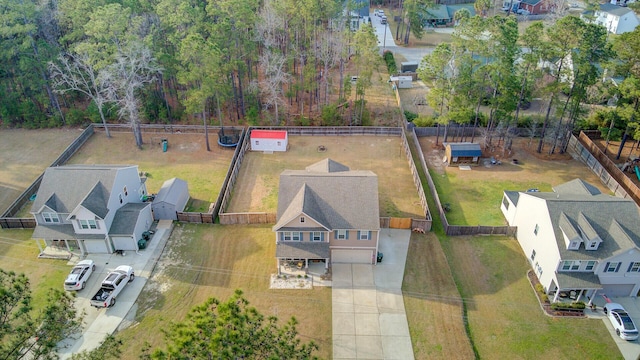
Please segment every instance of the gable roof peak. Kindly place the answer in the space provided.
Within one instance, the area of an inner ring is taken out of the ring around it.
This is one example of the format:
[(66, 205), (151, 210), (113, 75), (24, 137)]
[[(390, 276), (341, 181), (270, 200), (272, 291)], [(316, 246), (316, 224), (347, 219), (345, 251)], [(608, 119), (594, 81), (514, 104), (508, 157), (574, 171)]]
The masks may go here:
[(305, 170), (308, 172), (326, 173), (330, 173), (350, 171), (350, 168), (340, 163), (329, 158), (326, 158), (322, 160), (311, 165), (307, 166)]
[(577, 178), (568, 182), (558, 185), (552, 189), (559, 195), (589, 195), (593, 196), (600, 195), (601, 191), (596, 187), (585, 181)]

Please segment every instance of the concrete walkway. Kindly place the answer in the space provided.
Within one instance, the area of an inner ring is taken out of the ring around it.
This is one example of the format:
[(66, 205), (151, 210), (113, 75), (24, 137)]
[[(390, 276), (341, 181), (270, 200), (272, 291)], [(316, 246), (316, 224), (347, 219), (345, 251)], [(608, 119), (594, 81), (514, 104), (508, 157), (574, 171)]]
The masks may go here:
[(401, 289), (410, 234), (410, 230), (399, 230), (381, 229), (379, 248), (384, 255), (383, 262), (377, 265), (355, 264), (332, 264), (332, 281), (333, 359), (397, 359), (410, 360), (414, 358)]

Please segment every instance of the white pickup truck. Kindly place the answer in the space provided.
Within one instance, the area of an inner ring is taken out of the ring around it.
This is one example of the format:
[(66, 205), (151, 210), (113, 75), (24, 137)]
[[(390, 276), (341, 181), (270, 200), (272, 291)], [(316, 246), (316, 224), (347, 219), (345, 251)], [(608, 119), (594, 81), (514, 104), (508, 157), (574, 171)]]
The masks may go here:
[(107, 308), (113, 306), (116, 302), (116, 298), (117, 296), (129, 282), (133, 281), (135, 275), (132, 266), (122, 265), (116, 268), (115, 270), (110, 272), (103, 281), (99, 290), (91, 299), (91, 306), (98, 308)]

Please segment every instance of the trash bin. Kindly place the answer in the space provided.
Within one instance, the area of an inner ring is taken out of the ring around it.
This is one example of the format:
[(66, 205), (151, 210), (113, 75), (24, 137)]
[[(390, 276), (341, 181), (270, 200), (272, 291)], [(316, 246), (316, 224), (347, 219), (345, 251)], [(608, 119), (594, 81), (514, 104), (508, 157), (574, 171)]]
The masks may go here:
[(146, 241), (149, 241), (151, 237), (152, 233), (150, 231), (146, 231), (142, 233), (142, 239)]
[(378, 263), (382, 262), (383, 258), (383, 256), (384, 256), (382, 252), (377, 252), (377, 261)]
[(162, 139), (162, 146), (163, 152), (166, 152), (168, 148), (168, 140), (166, 139)]
[(139, 249), (145, 249), (147, 245), (147, 241), (143, 239), (139, 239), (138, 244)]

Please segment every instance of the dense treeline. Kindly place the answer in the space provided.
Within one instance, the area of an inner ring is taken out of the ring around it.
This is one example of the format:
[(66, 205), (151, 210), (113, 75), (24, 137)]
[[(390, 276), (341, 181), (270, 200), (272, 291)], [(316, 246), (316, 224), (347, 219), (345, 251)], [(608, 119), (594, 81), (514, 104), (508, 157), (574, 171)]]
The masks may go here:
[[(640, 91), (640, 28), (610, 40), (604, 26), (586, 22), (574, 16), (565, 16), (549, 25), (537, 21), (520, 34), (514, 17), (477, 17), (460, 17), (452, 42), (438, 45), (432, 54), (424, 57), (419, 75), (428, 82), (431, 89), (427, 97), (428, 104), (434, 109), (435, 115), (432, 119), (416, 119), (416, 124), (434, 123), (448, 127), (452, 123), (464, 126), (483, 127), (482, 135), (485, 146), (491, 147), (495, 138), (504, 144), (505, 151), (509, 150), (517, 127), (528, 126), (531, 137), (539, 137), (537, 151), (541, 153), (546, 143), (549, 153), (566, 150), (570, 133), (577, 128), (600, 128), (607, 137), (620, 138), (621, 133), (640, 140), (638, 102)], [(522, 121), (521, 109), (528, 107), (534, 97), (545, 103), (539, 116)], [(609, 108), (603, 106), (590, 117), (588, 104), (603, 105), (607, 103)]]
[[(201, 123), (236, 122), (242, 118), (254, 123), (278, 124), (287, 121), (300, 121), (320, 113), (322, 106), (343, 102), (350, 95), (345, 88), (345, 67), (350, 60), (370, 65), (378, 44), (370, 26), (361, 26), (358, 32), (349, 29), (352, 24), (345, 15), (345, 3), (335, 0), (211, 0), (0, 0), (0, 54), (3, 65), (0, 71), (0, 122), (5, 126), (42, 127), (78, 124), (87, 121), (124, 121), (134, 125), (145, 122), (197, 121)], [(356, 101), (363, 108), (368, 79), (366, 73), (361, 75), (355, 87)], [(362, 111), (353, 110), (354, 115), (349, 118), (350, 124), (362, 124)], [(355, 10), (358, 3), (348, 2), (346, 6)], [(368, 67), (360, 67), (357, 72), (366, 72)]]

